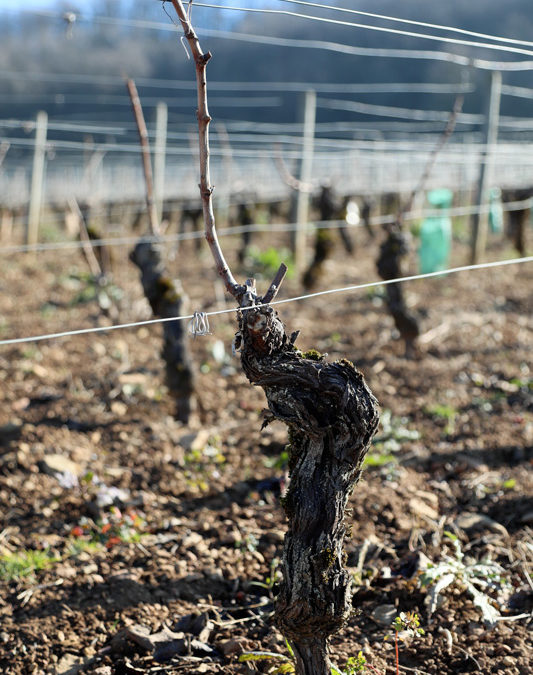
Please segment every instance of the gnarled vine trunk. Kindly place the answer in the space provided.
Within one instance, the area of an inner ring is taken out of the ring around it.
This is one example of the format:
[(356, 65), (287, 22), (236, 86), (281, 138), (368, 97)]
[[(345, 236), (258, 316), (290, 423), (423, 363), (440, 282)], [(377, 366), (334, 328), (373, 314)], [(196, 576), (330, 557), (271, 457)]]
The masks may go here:
[[(411, 359), (415, 352), (416, 342), (420, 332), (419, 323), (416, 317), (408, 308), (404, 296), (401, 282), (386, 285), (387, 306), (393, 318), (396, 327), (405, 343), (405, 356)], [(382, 279), (387, 280), (396, 279), (403, 276), (402, 267), (402, 262), (409, 250), (407, 237), (398, 224), (388, 227), (387, 236), (380, 248), (380, 252), (377, 262), (377, 270)]]
[[(195, 373), (189, 349), (186, 328), (181, 320), (163, 323), (164, 339), (162, 354), (166, 368), (166, 382), (170, 392), (176, 402), (175, 418), (187, 424), (195, 402)], [(129, 257), (140, 270), (143, 289), (155, 316), (163, 318), (177, 317), (184, 313), (185, 294), (168, 275), (162, 262), (158, 245), (151, 242), (140, 240)]]
[(359, 371), (347, 360), (327, 364), (316, 351), (305, 355), (294, 347), (274, 309), (270, 307), (242, 309), (240, 321), (242, 344), (241, 358), (244, 371), (250, 382), (264, 389), (272, 417), (284, 422), (289, 428), (289, 460), (290, 484), (282, 501), (288, 520), (288, 528), (283, 551), (283, 580), (276, 605), (275, 623), (294, 648), (298, 675), (329, 675), (328, 637), (340, 629), (351, 613), (350, 577), (344, 568), (345, 509), (348, 498), (360, 476), (362, 463), (378, 423), (377, 403)]
[(217, 239), (211, 198), (213, 190), (209, 174), (208, 114), (205, 69), (212, 54), (203, 52), (181, 0), (172, 0), (194, 58), (196, 68), (200, 157), (200, 189), (203, 201), (206, 236), (218, 271), (228, 291), (239, 302), (239, 330), (235, 346), (240, 346), (242, 366), (250, 382), (263, 388), (266, 394), (271, 416), (285, 422), (289, 428), (291, 445), (289, 465), (291, 481), (283, 502), (289, 523), (283, 551), (283, 581), (276, 607), (275, 620), (282, 633), (290, 640), (296, 654), (296, 675), (329, 675), (328, 637), (342, 626), (350, 614), (351, 606), (350, 578), (343, 566), (344, 517), (347, 500), (360, 475), (362, 462), (378, 423), (377, 403), (357, 369), (347, 361), (327, 363), (316, 353), (303, 355), (293, 345), (298, 333), (288, 337), (281, 321), (271, 306), (288, 268), (282, 263), (263, 299), (256, 294), (254, 279), (248, 279), (244, 286), (237, 283), (230, 271)]

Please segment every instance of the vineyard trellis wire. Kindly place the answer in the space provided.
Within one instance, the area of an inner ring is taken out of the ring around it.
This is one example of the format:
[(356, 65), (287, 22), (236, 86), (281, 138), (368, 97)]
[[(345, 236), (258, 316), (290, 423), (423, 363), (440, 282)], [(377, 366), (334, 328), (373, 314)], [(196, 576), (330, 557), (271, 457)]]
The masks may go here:
[[(533, 60), (497, 62), (448, 52), (442, 52), (423, 50), (379, 48), (368, 48), (321, 40), (315, 40), (286, 38), (206, 28), (201, 29), (203, 36), (247, 42), (308, 49), (319, 49), (354, 55), (367, 56), (432, 60), (443, 61), (484, 70), (517, 71), (533, 69)], [(155, 30), (172, 31), (176, 30), (175, 26), (160, 22), (103, 16), (95, 16), (89, 17), (79, 16), (80, 20), (92, 21), (97, 23)], [(63, 15), (57, 12), (31, 9), (16, 10), (36, 15), (63, 20)], [(435, 36), (440, 41), (440, 37)]]
[[(280, 233), (296, 231), (303, 226), (298, 223), (270, 223), (264, 224), (238, 225), (226, 228), (222, 228), (217, 231), (219, 236), (234, 236), (245, 233), (276, 232)], [(0, 246), (0, 255), (6, 254), (40, 252), (54, 250), (83, 248), (83, 243), (79, 241), (56, 241), (31, 244)], [(168, 243), (200, 239), (204, 237), (203, 231), (193, 231), (154, 237), (147, 236), (143, 238), (147, 241), (156, 241)], [(362, 224), (355, 225), (344, 220), (333, 220), (331, 221), (310, 221), (305, 226), (311, 230), (316, 229), (361, 228)], [(492, 207), (488, 204), (481, 207), (477, 206), (468, 206), (454, 207), (446, 210), (446, 215), (450, 217), (467, 216), (482, 213), (489, 213)], [(92, 246), (123, 246), (137, 242), (138, 237), (131, 236), (91, 239)], [(509, 212), (527, 209), (533, 207), (533, 197), (523, 200), (503, 203), (501, 207), (503, 212)], [(435, 216), (442, 215), (442, 211), (433, 209), (416, 209), (403, 215), (404, 220), (413, 220)], [(369, 226), (379, 226), (394, 223), (396, 218), (396, 214), (386, 214), (379, 216), (375, 216), (370, 219)], [(20, 218), (17, 222), (25, 222), (26, 218)]]
[[(438, 277), (468, 271), (479, 270), (524, 263), (533, 262), (533, 256), (527, 256), (520, 258), (516, 258), (456, 267), (429, 273), (412, 275), (388, 280), (383, 280), (324, 290), (284, 299), (271, 301), (263, 304), (259, 303), (253, 307), (259, 308), (270, 305), (277, 305), (306, 300), (321, 296), (328, 295), (384, 286), (401, 282), (407, 282)], [(195, 313), (176, 317), (153, 319), (136, 322), (80, 329), (40, 335), (0, 340), (0, 347), (10, 345), (26, 343), (86, 334), (107, 332), (119, 329), (138, 327), (174, 321), (191, 320), (195, 318)], [(218, 310), (202, 313), (205, 318), (238, 312), (240, 307)]]
[(339, 20), (308, 14), (299, 13), (286, 10), (228, 6), (200, 2), (196, 2), (195, 7), (205, 7), (224, 10), (237, 11), (265, 14), (273, 14), (293, 17), (330, 24), (364, 29), (392, 34), (424, 39), (453, 44), (489, 49), (511, 53), (533, 56), (533, 50), (519, 48), (506, 45), (501, 45), (474, 41), (416, 32), (367, 24)]
[(339, 7), (301, 0), (279, 0), (282, 2), (325, 9), (333, 11), (360, 15), (372, 18), (411, 25), (458, 33), (505, 43), (516, 44), (533, 47), (533, 42), (498, 36), (491, 34), (477, 32), (450, 26), (413, 20), (387, 15), (373, 13), (349, 8)]
[[(341, 20), (286, 10), (276, 9), (242, 7), (196, 2), (194, 7), (222, 10), (286, 16), (333, 25), (349, 27), (440, 42), (455, 45), (461, 45), (499, 51), (514, 54), (533, 56), (533, 50), (514, 46), (510, 44), (495, 44), (488, 42), (481, 42), (419, 32), (409, 31), (381, 26)], [(126, 19), (102, 16), (94, 17), (86, 17), (80, 16), (80, 19), (120, 25), (129, 25), (133, 27), (154, 27), (155, 22), (143, 20)], [(45, 10), (25, 9), (21, 11), (51, 18), (64, 18), (61, 13)], [(498, 36), (492, 36), (488, 39), (498, 39)]]

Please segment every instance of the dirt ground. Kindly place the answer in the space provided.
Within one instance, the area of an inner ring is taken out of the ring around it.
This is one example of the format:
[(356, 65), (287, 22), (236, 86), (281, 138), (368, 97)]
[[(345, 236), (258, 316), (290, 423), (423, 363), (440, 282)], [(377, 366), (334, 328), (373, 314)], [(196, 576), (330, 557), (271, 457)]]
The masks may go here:
[[(286, 430), (277, 422), (260, 432), (265, 401), (262, 391), (248, 384), (230, 350), (236, 319), (232, 313), (211, 319), (212, 334), (192, 340), (203, 412), (186, 427), (174, 420), (160, 356), (160, 325), (0, 347), (0, 672), (12, 674), (252, 673), (283, 664), (275, 660), (239, 662), (240, 654), (263, 650), (288, 655), (284, 640), (271, 623), (285, 523), (278, 499), (286, 484), (285, 456)], [(289, 330), (302, 330), (296, 346), (352, 360), (363, 372), (381, 407), (382, 421), (363, 477), (350, 500), (351, 537), (346, 541), (347, 563), (354, 579), (353, 617), (331, 643), (332, 662), (340, 669), (362, 649), (370, 672), (396, 672), (391, 621), (400, 612), (416, 611), (425, 634), (400, 642), (400, 672), (436, 675), (468, 673), (530, 674), (531, 668), (530, 620), (533, 607), (533, 485), (532, 264), (522, 264), (409, 283), (405, 288), (411, 305), (420, 313), (425, 336), (417, 360), (406, 360), (379, 290), (349, 292), (281, 305), (279, 311)], [(50, 252), (1, 258), (0, 338), (7, 338), (151, 318), (134, 266), (127, 261), (128, 246), (114, 249), (114, 287), (106, 293), (113, 311), (99, 308), (80, 252)], [(428, 603), (431, 589), (419, 584), (427, 564), (455, 558), (453, 537), (458, 539), (465, 567), (488, 557), (502, 567), (502, 578), (487, 577), (486, 597), (500, 618), (491, 628), (459, 582), (441, 591), (431, 618)], [(182, 279), (194, 311), (220, 308), (221, 296), (207, 251), (186, 243), (168, 264), (172, 274)], [(338, 245), (319, 287), (330, 288), (376, 280), (377, 245), (360, 232), (356, 254), (349, 258)], [(503, 243), (494, 241), (486, 257), (492, 260), (512, 255)], [(302, 293), (295, 278), (284, 283), (280, 299)], [(457, 244), (452, 264), (464, 264), (468, 251)], [(234, 266), (236, 238), (223, 239)], [(265, 249), (273, 240), (264, 235), (255, 242)], [(235, 267), (241, 280), (248, 271)]]

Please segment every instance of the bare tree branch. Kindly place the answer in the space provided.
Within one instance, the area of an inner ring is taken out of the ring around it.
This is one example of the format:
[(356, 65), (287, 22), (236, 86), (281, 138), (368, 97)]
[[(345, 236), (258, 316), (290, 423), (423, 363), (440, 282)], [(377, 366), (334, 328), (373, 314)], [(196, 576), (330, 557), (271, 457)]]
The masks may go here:
[(134, 80), (127, 79), (127, 87), (130, 98), (139, 135), (142, 154), (146, 194), (146, 200), (151, 234), (157, 236), (161, 234), (157, 213), (157, 209), (154, 198), (152, 168), (151, 163), (149, 142), (147, 130), (142, 108)]
[(283, 157), (281, 146), (278, 142), (274, 145), (275, 153), (275, 163), (281, 178), (290, 188), (296, 191), (306, 193), (312, 193), (317, 186), (315, 183), (307, 183), (300, 180), (293, 175), (292, 175), (287, 166)]
[(82, 248), (87, 260), (91, 273), (96, 280), (104, 276), (103, 272), (94, 252), (83, 214), (75, 197), (71, 196), (68, 201), (69, 209), (76, 215), (78, 220), (79, 234)]

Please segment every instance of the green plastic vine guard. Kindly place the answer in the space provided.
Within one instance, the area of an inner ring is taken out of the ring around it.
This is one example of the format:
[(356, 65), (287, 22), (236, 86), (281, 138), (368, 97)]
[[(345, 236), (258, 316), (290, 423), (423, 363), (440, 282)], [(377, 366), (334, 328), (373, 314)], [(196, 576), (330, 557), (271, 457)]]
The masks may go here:
[(501, 190), (496, 187), (491, 189), (490, 194), (489, 226), (491, 231), (496, 234), (499, 234), (503, 232), (504, 216), (503, 207), (501, 199)]
[(446, 209), (450, 208), (453, 198), (453, 193), (447, 189), (431, 190), (427, 196), (427, 200), (434, 208), (442, 210), (442, 214), (427, 217), (422, 223), (420, 233), (420, 244), (418, 252), (420, 273), (429, 273), (444, 270), (447, 266), (451, 250), (452, 232), (451, 218), (446, 213)]

